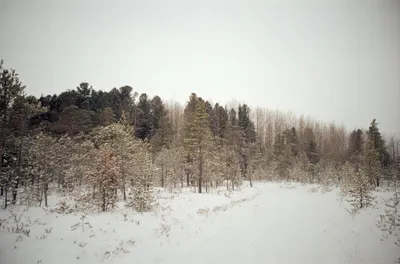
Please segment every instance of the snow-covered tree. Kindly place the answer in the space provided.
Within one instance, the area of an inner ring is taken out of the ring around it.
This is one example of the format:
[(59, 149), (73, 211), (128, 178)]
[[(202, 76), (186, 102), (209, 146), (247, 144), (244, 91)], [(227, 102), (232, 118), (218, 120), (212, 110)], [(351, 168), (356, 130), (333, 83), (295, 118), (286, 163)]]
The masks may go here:
[(365, 144), (363, 160), (363, 172), (365, 173), (369, 180), (371, 184), (378, 184), (381, 171), (379, 156), (379, 151), (375, 148), (375, 144), (372, 138), (368, 138)]
[(33, 143), (29, 151), (29, 163), (32, 169), (31, 170), (32, 175), (31, 188), (30, 192), (34, 193), (39, 204), (40, 207), (44, 197), (44, 202), (45, 206), (48, 206), (48, 202), (47, 200), (48, 196), (49, 184), (54, 180), (53, 177), (57, 169), (57, 161), (56, 157), (57, 149), (56, 140), (51, 136), (41, 132), (34, 138)]
[(302, 182), (304, 183), (309, 182), (309, 176), (307, 164), (305, 165), (301, 160), (297, 159), (296, 160), (295, 162), (294, 162), (292, 167), (289, 172), (289, 178), (295, 181)]
[(325, 187), (323, 188), (328, 188), (332, 186), (337, 182), (337, 173), (338, 171), (333, 162), (327, 161), (329, 162), (324, 162), (323, 167), (321, 171), (320, 179), (320, 183)]
[(397, 238), (396, 243), (400, 247), (400, 173), (399, 166), (397, 165), (393, 166), (392, 170), (393, 190), (393, 194), (389, 200), (385, 204), (386, 206), (385, 213), (380, 216), (380, 220), (378, 221), (378, 225), (384, 233), (386, 237), (390, 235), (394, 235)]
[(186, 172), (188, 177), (194, 175), (194, 171), (199, 172), (195, 175), (198, 183), (198, 192), (202, 193), (202, 186), (203, 182), (205, 158), (212, 142), (212, 133), (209, 124), (209, 118), (204, 100), (196, 96), (196, 94), (192, 93), (188, 104), (185, 109), (184, 115), (185, 119), (185, 125), (184, 129), (185, 133), (183, 143), (185, 151), (186, 161)]
[(226, 146), (224, 149), (225, 165), (225, 169), (224, 178), (226, 182), (227, 188), (229, 191), (229, 185), (234, 190), (236, 186), (240, 184), (242, 179), (240, 170), (240, 166), (238, 154), (235, 150), (233, 146)]
[(91, 156), (91, 161), (86, 176), (86, 182), (93, 187), (93, 193), (91, 194), (87, 192), (82, 197), (81, 201), (92, 204), (100, 210), (104, 212), (114, 208), (117, 200), (117, 190), (120, 185), (120, 169), (118, 157), (110, 146), (103, 146), (98, 149), (93, 149)]
[(120, 184), (119, 188), (122, 192), (124, 200), (126, 200), (126, 188), (127, 182), (132, 176), (134, 172), (135, 162), (134, 156), (139, 150), (139, 141), (134, 138), (134, 133), (132, 129), (125, 125), (117, 123), (99, 129), (94, 131), (92, 140), (96, 146), (100, 146), (107, 145), (112, 148), (114, 152), (118, 157), (118, 163), (120, 168), (121, 178)]
[(354, 169), (350, 171), (350, 166), (345, 168), (348, 179), (348, 186), (345, 187), (348, 189), (344, 189), (347, 193), (347, 201), (352, 207), (350, 212), (355, 213), (362, 208), (367, 207), (371, 205), (374, 198), (372, 195), (373, 186), (370, 182), (369, 177), (363, 172), (354, 172)]
[(153, 191), (153, 186), (154, 176), (156, 171), (156, 167), (152, 162), (152, 156), (149, 150), (149, 144), (146, 142), (142, 142), (139, 146), (139, 150), (137, 154), (134, 155), (134, 161), (135, 163), (133, 175), (131, 182), (131, 192), (127, 206), (134, 207), (138, 212), (143, 212), (151, 210), (154, 202)]
[(168, 149), (164, 148), (156, 155), (155, 163), (158, 168), (158, 173), (160, 181), (162, 187), (176, 188), (180, 183), (181, 187), (183, 183), (182, 175), (183, 176), (182, 172), (183, 158), (182, 148), (177, 147), (173, 147)]

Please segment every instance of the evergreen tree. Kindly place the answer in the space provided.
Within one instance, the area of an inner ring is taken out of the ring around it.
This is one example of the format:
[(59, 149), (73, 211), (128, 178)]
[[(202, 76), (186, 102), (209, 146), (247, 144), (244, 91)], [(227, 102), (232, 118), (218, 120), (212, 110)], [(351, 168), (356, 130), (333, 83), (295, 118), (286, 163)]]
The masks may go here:
[(214, 107), (214, 112), (216, 115), (217, 136), (222, 139), (226, 139), (227, 138), (227, 134), (228, 118), (228, 113), (226, 108), (224, 108), (217, 103), (216, 103)]
[(85, 82), (83, 82), (76, 88), (79, 95), (79, 96), (77, 99), (77, 106), (82, 109), (89, 110), (94, 110), (93, 108), (93, 104), (91, 96), (93, 88), (89, 84)]
[(41, 206), (44, 197), (44, 203), (47, 208), (48, 204), (48, 197), (49, 185), (54, 179), (55, 170), (57, 169), (56, 156), (57, 151), (56, 144), (56, 140), (50, 136), (42, 132), (41, 132), (36, 136), (35, 136), (33, 144), (29, 150), (29, 164), (32, 168), (32, 173), (33, 177), (32, 184), (36, 192), (37, 200)]
[[(201, 193), (202, 191), (203, 174), (204, 166), (204, 158), (210, 146), (210, 143), (212, 139), (212, 133), (209, 126), (209, 121), (205, 103), (201, 98), (198, 98), (196, 94), (192, 93), (190, 97), (189, 102), (185, 110), (184, 142), (184, 146), (187, 158), (187, 165), (190, 166), (192, 173), (194, 169), (198, 171), (198, 192)], [(192, 165), (197, 164), (197, 167)]]
[(25, 87), (20, 81), (17, 73), (13, 70), (3, 69), (3, 59), (0, 62), (0, 189), (0, 193), (3, 194), (5, 188), (8, 188), (10, 172), (9, 170), (4, 168), (4, 162), (6, 159), (5, 154), (10, 151), (8, 148), (11, 132), (10, 123), (13, 119), (13, 116), (11, 116), (11, 108), (15, 100), (23, 95), (23, 91)]
[(318, 163), (320, 159), (318, 151), (318, 148), (314, 133), (312, 128), (308, 127), (306, 127), (304, 134), (305, 134), (304, 147), (304, 149), (309, 160), (311, 164), (315, 164)]
[(92, 161), (90, 165), (87, 176), (87, 182), (91, 184), (96, 191), (91, 198), (87, 196), (87, 201), (89, 201), (99, 209), (104, 212), (114, 208), (117, 200), (117, 190), (119, 185), (120, 177), (120, 169), (119, 162), (118, 158), (113, 149), (108, 146), (103, 146), (98, 149), (95, 149), (92, 154)]
[(293, 128), (289, 130), (286, 130), (288, 148), (290, 148), (290, 152), (292, 156), (296, 157), (298, 155), (299, 149), (299, 140), (297, 134), (296, 128), (295, 127), (291, 127)]
[(133, 93), (133, 88), (130, 86), (125, 85), (119, 88), (120, 101), (121, 117), (121, 119), (123, 114), (125, 119), (126, 124), (130, 125), (134, 125), (136, 124), (137, 114), (137, 107), (135, 104), (136, 98), (138, 95), (138, 93)]
[(346, 155), (347, 156), (347, 160), (357, 165), (357, 167), (358, 167), (362, 157), (364, 144), (363, 134), (362, 130), (358, 129), (357, 130), (353, 130), (349, 138), (348, 147)]
[(373, 142), (373, 147), (378, 151), (379, 155), (379, 160), (382, 167), (386, 167), (391, 164), (390, 163), (390, 156), (386, 148), (384, 139), (383, 139), (381, 134), (379, 131), (378, 124), (375, 119), (373, 119), (367, 132), (368, 140), (369, 140)]
[(209, 127), (214, 137), (218, 135), (218, 123), (217, 116), (215, 110), (212, 106), (207, 100), (205, 103), (205, 105), (206, 111), (208, 115)]
[(239, 125), (237, 116), (237, 112), (232, 108), (229, 112), (229, 119), (226, 131), (226, 135), (227, 143), (228, 145), (235, 146), (236, 151), (238, 151), (239, 146), (243, 140), (243, 135), (241, 132)]
[(250, 108), (245, 104), (243, 105), (239, 105), (238, 118), (238, 123), (242, 137), (242, 142), (240, 142), (240, 150), (239, 148), (241, 170), (243, 178), (250, 178), (249, 172), (250, 166), (249, 168), (250, 150), (251, 144), (256, 141), (255, 127), (253, 123), (250, 118)]
[(138, 110), (135, 127), (135, 133), (136, 137), (142, 140), (149, 139), (150, 139), (154, 132), (154, 117), (151, 110), (151, 102), (148, 98), (147, 94), (144, 93), (139, 96)]
[(156, 95), (151, 101), (153, 121), (153, 125), (154, 127), (151, 142), (152, 147), (153, 151), (158, 152), (164, 147), (168, 147), (171, 141), (172, 137), (172, 127), (167, 115), (168, 113), (160, 97)]
[(363, 166), (364, 172), (369, 179), (371, 184), (375, 184), (379, 188), (380, 180), (379, 182), (381, 171), (381, 155), (380, 150), (382, 142), (381, 136), (377, 128), (376, 120), (374, 119), (371, 123), (370, 128), (367, 134), (367, 139), (365, 145), (363, 159)]
[(239, 105), (238, 118), (239, 126), (244, 136), (246, 143), (255, 142), (256, 138), (255, 127), (253, 122), (251, 121), (250, 116), (250, 108), (245, 104), (241, 105)]
[(131, 193), (130, 198), (127, 205), (135, 208), (139, 212), (151, 211), (154, 202), (153, 191), (153, 184), (155, 171), (156, 169), (152, 161), (151, 153), (149, 151), (149, 145), (145, 142), (141, 142), (138, 147), (139, 151), (136, 153), (134, 158), (135, 164), (133, 176), (133, 180), (131, 182)]
[(126, 188), (127, 182), (135, 180), (132, 177), (136, 165), (135, 162), (135, 156), (139, 151), (139, 142), (134, 137), (133, 131), (130, 126), (117, 123), (96, 130), (92, 134), (92, 140), (96, 147), (108, 146), (112, 148), (113, 153), (117, 156), (119, 163), (118, 163), (120, 175), (121, 180), (119, 181), (120, 185), (117, 187), (122, 191), (124, 200), (126, 200)]
[(107, 126), (112, 124), (116, 122), (115, 114), (114, 113), (111, 107), (106, 107), (98, 112), (96, 115), (96, 121), (97, 125), (103, 126)]
[(58, 122), (51, 126), (52, 131), (58, 134), (67, 134), (70, 136), (74, 136), (81, 132), (87, 133), (92, 129), (93, 125), (94, 113), (90, 111), (82, 109), (74, 105), (71, 105), (64, 109), (64, 111), (60, 115)]

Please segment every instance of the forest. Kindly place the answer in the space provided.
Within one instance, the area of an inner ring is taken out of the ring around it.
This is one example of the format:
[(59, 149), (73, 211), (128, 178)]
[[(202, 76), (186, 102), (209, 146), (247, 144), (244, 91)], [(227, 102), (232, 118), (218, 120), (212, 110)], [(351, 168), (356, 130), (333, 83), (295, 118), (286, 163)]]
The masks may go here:
[(222, 105), (204, 100), (195, 93), (190, 94), (185, 106), (177, 102), (165, 101), (158, 96), (150, 97), (145, 93), (140, 94), (129, 85), (107, 91), (96, 90), (87, 82), (80, 83), (77, 87), (58, 94), (36, 97), (24, 93), (24, 86), (15, 70), (5, 68), (1, 61), (0, 69), (0, 185), (5, 207), (16, 204), (35, 206), (47, 206), (49, 193), (54, 192), (74, 194), (78, 205), (85, 210), (110, 211), (120, 199), (139, 211), (148, 211), (152, 209), (153, 187), (177, 188), (188, 187), (199, 193), (206, 193), (213, 188), (224, 186), (229, 190), (234, 190), (244, 181), (249, 181), (251, 186), (258, 181), (290, 181), (328, 185), (339, 185), (351, 195), (355, 209), (367, 206), (369, 193), (383, 183), (399, 178), (399, 136), (384, 137), (379, 130), (377, 120), (373, 119), (366, 130), (361, 128), (349, 131), (333, 122), (318, 121), (293, 114), (237, 103)]

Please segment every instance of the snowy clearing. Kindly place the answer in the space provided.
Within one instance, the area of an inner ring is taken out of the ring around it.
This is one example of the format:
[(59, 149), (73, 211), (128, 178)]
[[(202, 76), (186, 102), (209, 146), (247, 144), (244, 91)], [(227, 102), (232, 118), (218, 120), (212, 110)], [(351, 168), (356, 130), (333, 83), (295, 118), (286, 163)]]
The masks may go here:
[(384, 208), (383, 202), (390, 194), (386, 192), (374, 192), (377, 197), (375, 206), (362, 211), (354, 217), (346, 210), (347, 205), (339, 195), (336, 189), (326, 192), (315, 186), (290, 183), (256, 183), (254, 188), (243, 187), (238, 191), (227, 193), (221, 189), (210, 194), (197, 194), (186, 188), (174, 194), (157, 188), (157, 200), (159, 204), (155, 212), (139, 214), (120, 205), (114, 212), (104, 213), (91, 213), (82, 218), (82, 213), (64, 215), (51, 212), (60, 198), (55, 196), (50, 196), (49, 209), (16, 206), (6, 211), (0, 210), (0, 263), (38, 263), (47, 264), (58, 263), (62, 264), (81, 263), (209, 263), (336, 263), (394, 263), (400, 256), (399, 248), (395, 245), (392, 237), (384, 239), (381, 231), (375, 225)]

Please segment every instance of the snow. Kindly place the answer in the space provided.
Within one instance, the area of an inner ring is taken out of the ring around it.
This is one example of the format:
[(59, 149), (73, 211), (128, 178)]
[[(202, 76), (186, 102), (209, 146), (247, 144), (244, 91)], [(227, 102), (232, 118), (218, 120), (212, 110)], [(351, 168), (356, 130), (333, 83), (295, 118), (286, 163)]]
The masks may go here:
[[(140, 214), (125, 208), (122, 204), (113, 212), (87, 214), (82, 224), (82, 213), (64, 215), (50, 212), (61, 198), (55, 195), (49, 197), (50, 201), (49, 209), (31, 208), (16, 206), (9, 210), (0, 210), (0, 263), (40, 263), (44, 264), (51, 263), (67, 264), (78, 263), (175, 263), (308, 263), (394, 263), (400, 256), (400, 250), (394, 243), (393, 238), (382, 239), (382, 232), (375, 226), (379, 215), (384, 209), (383, 200), (390, 195), (383, 190), (373, 194), (377, 196), (376, 205), (353, 216), (347, 211), (348, 207), (336, 189), (326, 192), (317, 186), (288, 183), (257, 183), (252, 189), (246, 183), (240, 190), (228, 193), (222, 189), (214, 190), (209, 194), (195, 194), (192, 189), (186, 188), (179, 192), (172, 193), (160, 188), (156, 190), (158, 205), (154, 212)], [(29, 236), (8, 232), (7, 228), (18, 225), (11, 213), (21, 217), (19, 224), (24, 223), (30, 231)], [(70, 228), (76, 224), (76, 229)]]

